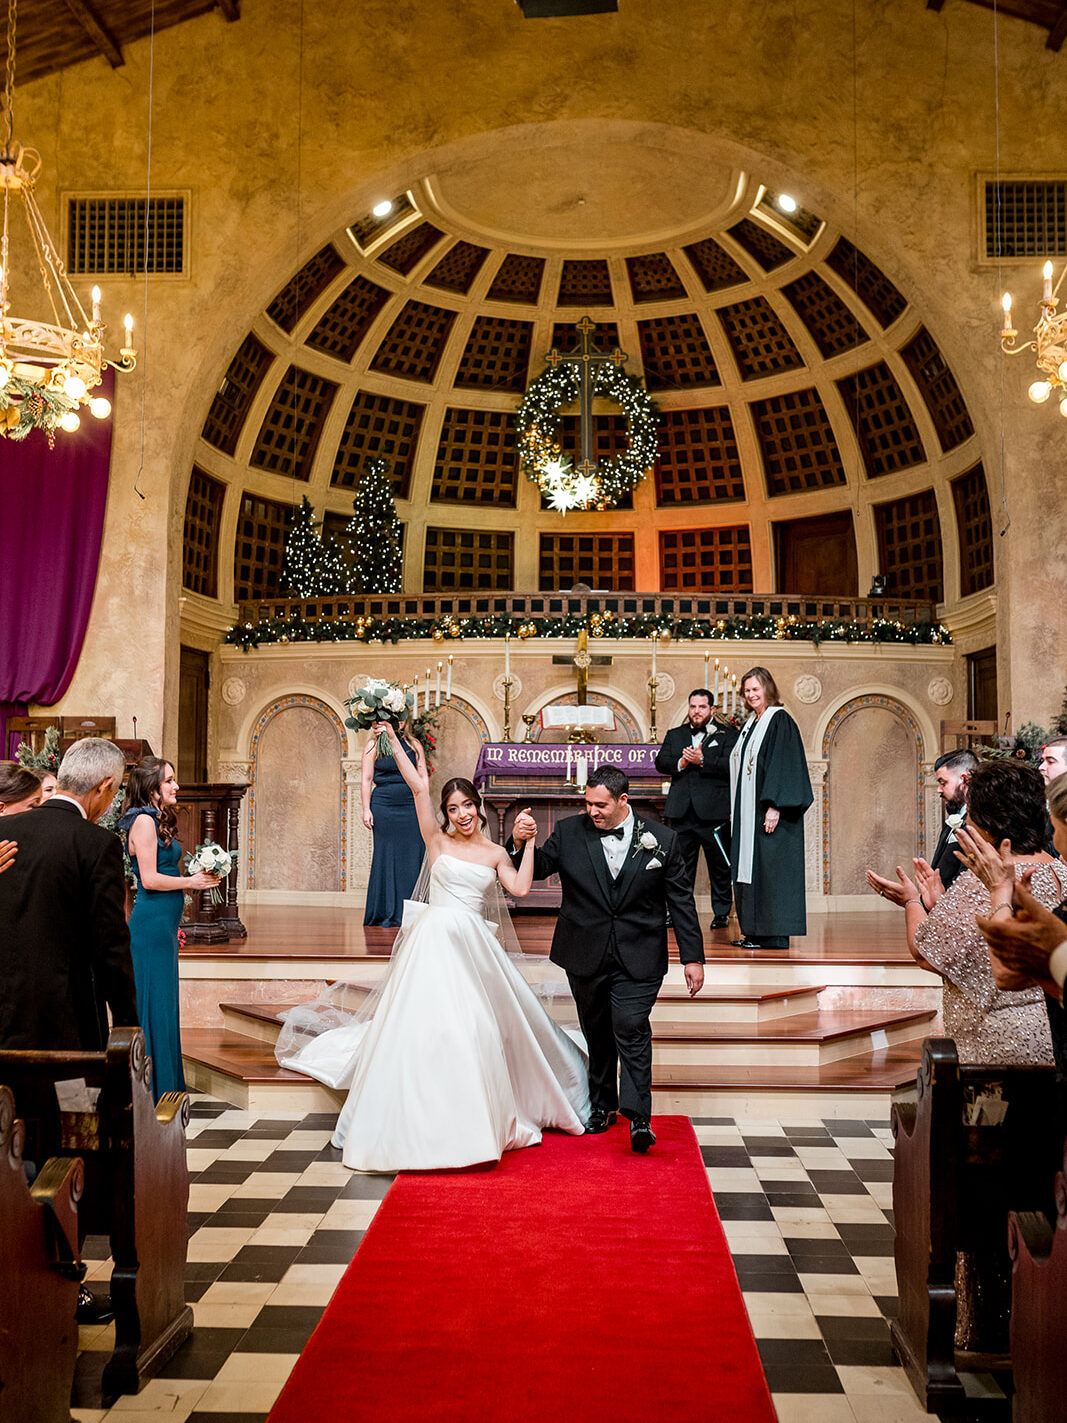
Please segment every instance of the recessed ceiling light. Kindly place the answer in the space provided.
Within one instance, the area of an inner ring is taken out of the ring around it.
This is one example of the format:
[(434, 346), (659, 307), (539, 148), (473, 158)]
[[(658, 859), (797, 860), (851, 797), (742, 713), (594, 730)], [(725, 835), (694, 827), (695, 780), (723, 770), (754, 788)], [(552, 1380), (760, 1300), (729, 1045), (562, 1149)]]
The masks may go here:
[(383, 200), (375, 205), (372, 210), (373, 216), (377, 218), (383, 218), (388, 216), (393, 210), (393, 204), (391, 200)]
[(797, 201), (791, 196), (787, 194), (779, 194), (777, 200), (778, 205), (782, 211), (790, 214), (795, 212), (798, 206)]

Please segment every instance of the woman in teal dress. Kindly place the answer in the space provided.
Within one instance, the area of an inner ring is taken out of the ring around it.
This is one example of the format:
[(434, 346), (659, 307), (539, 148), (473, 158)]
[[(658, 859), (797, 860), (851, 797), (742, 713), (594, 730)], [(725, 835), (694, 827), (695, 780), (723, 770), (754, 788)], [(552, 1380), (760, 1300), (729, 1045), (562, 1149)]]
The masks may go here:
[(178, 929), (184, 905), (184, 893), (213, 888), (218, 877), (202, 872), (187, 877), (181, 874), (182, 847), (173, 836), (176, 825), (175, 806), (179, 788), (172, 764), (156, 757), (145, 757), (130, 773), (121, 825), (137, 883), (137, 896), (129, 922), (139, 1015), (152, 1065), (152, 1086), (156, 1102), (165, 1092), (185, 1090), (180, 1038), (178, 959)]

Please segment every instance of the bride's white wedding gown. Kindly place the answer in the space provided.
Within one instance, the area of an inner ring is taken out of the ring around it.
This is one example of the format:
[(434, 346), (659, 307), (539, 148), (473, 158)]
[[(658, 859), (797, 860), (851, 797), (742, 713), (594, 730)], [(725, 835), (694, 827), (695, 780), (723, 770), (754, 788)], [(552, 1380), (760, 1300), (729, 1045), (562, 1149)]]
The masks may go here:
[(372, 1018), (322, 1033), (282, 1064), (334, 1086), (350, 1088), (332, 1139), (349, 1168), (366, 1171), (442, 1169), (498, 1160), (505, 1150), (539, 1144), (543, 1126), (581, 1134), (589, 1106), (585, 1058), (576, 1044), (548, 1015), (483, 916), (496, 876), (491, 868), (443, 853), (432, 866), (428, 904), (407, 904), (403, 936)]

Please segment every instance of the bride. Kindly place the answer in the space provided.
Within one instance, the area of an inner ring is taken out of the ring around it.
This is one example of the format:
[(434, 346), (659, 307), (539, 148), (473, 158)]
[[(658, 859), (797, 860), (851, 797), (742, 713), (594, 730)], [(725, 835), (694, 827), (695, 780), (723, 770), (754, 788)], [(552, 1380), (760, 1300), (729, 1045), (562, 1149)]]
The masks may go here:
[(429, 868), (427, 903), (408, 901), (385, 978), (356, 1015), (343, 1011), (345, 985), (334, 986), (322, 1000), (290, 1011), (276, 1050), (279, 1063), (349, 1092), (332, 1139), (349, 1168), (365, 1171), (423, 1170), (461, 1167), (498, 1160), (505, 1150), (539, 1144), (543, 1126), (582, 1134), (589, 1101), (584, 1053), (548, 1015), (506, 951), (497, 934), (510, 926), (497, 883), (520, 898), (530, 891), (535, 861), (530, 840), (517, 870), (503, 848), (486, 838), (479, 794), (469, 780), (449, 779), (441, 797), (443, 828), (434, 815), (427, 778), (403, 755), (393, 727), (384, 726), (397, 752), (397, 765), (413, 792)]

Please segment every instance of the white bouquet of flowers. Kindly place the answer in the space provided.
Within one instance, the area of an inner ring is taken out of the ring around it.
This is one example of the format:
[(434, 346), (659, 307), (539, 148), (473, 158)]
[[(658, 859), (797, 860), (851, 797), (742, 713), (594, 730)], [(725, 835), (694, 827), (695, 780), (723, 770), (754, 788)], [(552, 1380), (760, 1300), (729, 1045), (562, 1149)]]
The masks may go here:
[[(356, 696), (345, 702), (351, 713), (345, 720), (345, 725), (356, 730), (367, 730), (377, 722), (388, 722), (398, 729), (411, 713), (414, 705), (414, 695), (400, 686), (381, 679), (367, 678)], [(387, 734), (380, 733), (377, 740), (376, 754), (379, 758), (394, 754)]]
[[(204, 872), (215, 875), (222, 879), (227, 878), (232, 866), (232, 856), (216, 842), (208, 841), (196, 847), (194, 851), (186, 855), (185, 861), (189, 874)], [(214, 887), (209, 891), (212, 904), (219, 904), (224, 901), (218, 887)]]

